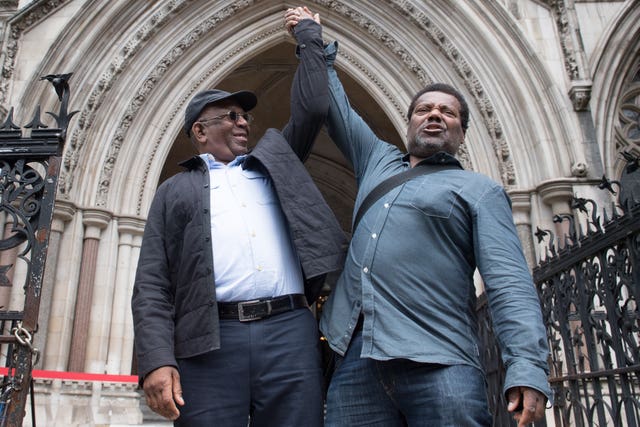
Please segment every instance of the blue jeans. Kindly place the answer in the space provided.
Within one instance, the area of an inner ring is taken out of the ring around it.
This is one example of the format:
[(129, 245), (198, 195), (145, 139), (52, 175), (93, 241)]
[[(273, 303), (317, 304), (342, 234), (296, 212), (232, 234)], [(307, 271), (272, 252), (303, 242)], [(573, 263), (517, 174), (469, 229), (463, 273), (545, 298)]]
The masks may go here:
[(473, 367), (465, 365), (439, 365), (419, 363), (403, 359), (383, 361), (360, 357), (363, 336), (358, 332), (353, 337), (345, 357), (337, 355), (336, 368), (329, 387), (327, 399), (326, 427), (357, 426), (379, 427), (422, 426), (456, 426), (490, 426), (492, 420), (488, 408), (485, 379), (482, 372)]

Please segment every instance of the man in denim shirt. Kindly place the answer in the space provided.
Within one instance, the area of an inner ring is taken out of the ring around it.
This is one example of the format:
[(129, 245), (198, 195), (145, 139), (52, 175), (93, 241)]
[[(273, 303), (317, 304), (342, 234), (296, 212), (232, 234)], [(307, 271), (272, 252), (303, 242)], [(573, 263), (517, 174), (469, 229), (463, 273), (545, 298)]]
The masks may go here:
[(337, 50), (336, 42), (326, 47), (329, 68), (330, 107), (327, 123), (330, 136), (352, 164), (359, 188), (355, 203), (356, 209), (377, 184), (422, 162), (451, 168), (416, 177), (379, 198), (366, 212), (353, 235), (343, 273), (323, 309), (321, 328), (332, 349), (337, 353), (336, 368), (328, 393), (325, 426), (488, 426), (491, 422), (478, 347), (474, 271), (478, 268), (485, 285), (506, 371), (505, 389), (509, 409), (522, 426), (544, 417), (545, 403), (550, 397), (547, 362), (548, 348), (538, 300), (513, 221), (509, 197), (502, 187), (484, 175), (464, 170), (454, 156), (464, 141), (470, 110), (461, 94), (449, 85), (433, 84), (416, 94), (408, 110), (407, 155), (377, 137), (351, 107), (333, 66)]

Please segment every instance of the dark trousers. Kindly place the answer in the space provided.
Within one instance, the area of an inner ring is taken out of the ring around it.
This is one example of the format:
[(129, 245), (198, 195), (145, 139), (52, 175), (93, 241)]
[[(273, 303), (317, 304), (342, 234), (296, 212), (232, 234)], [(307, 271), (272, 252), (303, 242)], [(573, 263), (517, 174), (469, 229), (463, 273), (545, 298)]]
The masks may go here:
[(203, 355), (178, 361), (185, 406), (180, 408), (181, 414), (174, 426), (258, 427), (265, 426), (323, 426), (322, 374), (319, 347), (319, 338), (316, 321), (309, 309), (298, 309), (265, 319), (245, 323), (234, 320), (221, 320), (221, 349)]

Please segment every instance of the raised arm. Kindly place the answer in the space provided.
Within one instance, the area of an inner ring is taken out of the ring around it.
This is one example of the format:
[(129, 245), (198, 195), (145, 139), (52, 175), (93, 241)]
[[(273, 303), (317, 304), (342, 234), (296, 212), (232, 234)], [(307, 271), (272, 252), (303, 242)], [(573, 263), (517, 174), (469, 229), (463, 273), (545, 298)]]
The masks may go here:
[(313, 15), (308, 8), (299, 7), (294, 9), (289, 9), (285, 14), (285, 26), (294, 36), (298, 43), (296, 51), (299, 59), (299, 64), (292, 83), (290, 108), (291, 112), (289, 121), (283, 129), (282, 133), (294, 151), (302, 161), (306, 160), (317, 136), (326, 119), (328, 107), (328, 82), (323, 50), (322, 33), (318, 15)]
[[(343, 86), (333, 65), (337, 55), (338, 41), (326, 45), (325, 50), (326, 65), (328, 70), (329, 90), (329, 110), (327, 120), (327, 126), (330, 137), (353, 166), (354, 172), (359, 182), (370, 160), (374, 148), (392, 151), (398, 150), (395, 147), (378, 138), (370, 127), (352, 107)], [(384, 153), (378, 153), (380, 158), (385, 158)]]

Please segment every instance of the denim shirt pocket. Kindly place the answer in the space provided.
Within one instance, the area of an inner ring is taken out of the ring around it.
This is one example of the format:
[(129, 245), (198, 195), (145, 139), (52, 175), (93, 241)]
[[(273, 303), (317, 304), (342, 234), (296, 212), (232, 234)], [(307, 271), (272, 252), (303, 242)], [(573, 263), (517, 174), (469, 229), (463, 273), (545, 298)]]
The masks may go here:
[(428, 216), (442, 218), (450, 218), (456, 198), (456, 193), (448, 186), (430, 183), (428, 180), (424, 180), (411, 196), (409, 205), (419, 210), (424, 214)]

